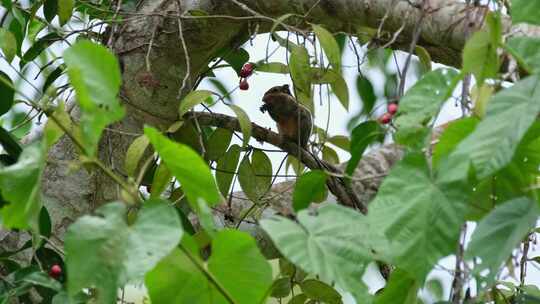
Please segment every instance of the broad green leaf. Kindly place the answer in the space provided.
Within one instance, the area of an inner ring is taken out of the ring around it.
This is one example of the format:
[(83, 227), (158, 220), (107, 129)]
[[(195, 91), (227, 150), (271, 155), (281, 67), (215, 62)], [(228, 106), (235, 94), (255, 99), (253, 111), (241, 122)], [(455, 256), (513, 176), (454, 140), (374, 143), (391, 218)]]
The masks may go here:
[(303, 47), (298, 46), (293, 48), (291, 54), (289, 63), (289, 67), (295, 90), (298, 101), (305, 106), (311, 111), (313, 112), (313, 106), (311, 98), (311, 79), (310, 75), (311, 73), (309, 57), (308, 51)]
[(292, 287), (291, 284), (291, 278), (289, 277), (283, 277), (278, 279), (277, 279), (273, 282), (272, 287), (271, 296), (275, 298), (284, 298), (288, 296), (291, 292)]
[(196, 90), (198, 91), (193, 91), (188, 94), (188, 95), (184, 97), (180, 103), (179, 110), (179, 116), (181, 117), (197, 105), (203, 102), (208, 98), (212, 96), (213, 93), (211, 91), (203, 90)]
[(345, 151), (350, 152), (350, 149), (351, 143), (348, 137), (341, 135), (335, 135), (337, 136), (333, 136), (327, 139), (327, 141), (336, 146), (340, 148)]
[(38, 35), (47, 25), (44, 21), (43, 23), (41, 19), (34, 18), (34, 19), (29, 20), (28, 24), (27, 37), (29, 41), (34, 42), (36, 39)]
[(455, 70), (442, 68), (425, 74), (414, 86), (407, 91), (400, 101), (398, 115), (395, 120), (395, 124), (398, 130), (395, 136), (398, 143), (409, 145), (415, 145), (422, 141), (427, 133), (426, 126), (440, 110), (443, 104), (451, 95), (457, 82), (455, 80), (458, 74)]
[(212, 254), (208, 261), (208, 269), (224, 286), (238, 303), (259, 303), (265, 296), (272, 283), (272, 273), (270, 265), (259, 250), (254, 239), (247, 233), (234, 230), (222, 230), (212, 242)]
[(300, 285), (302, 292), (310, 298), (316, 300), (320, 301), (324, 303), (333, 304), (339, 304), (343, 303), (340, 295), (335, 289), (328, 285), (323, 282), (313, 279), (304, 280)]
[(281, 37), (275, 33), (271, 33), (271, 37), (273, 40), (278, 42), (282, 47), (286, 48), (287, 51), (291, 52), (294, 48), (298, 48), (300, 46), (296, 44), (287, 39)]
[(485, 116), (488, 103), (494, 93), (495, 89), (494, 87), (484, 82), (481, 87), (475, 86), (471, 91), (471, 98), (474, 104), (473, 112), (476, 116), (480, 118), (484, 118)]
[(326, 145), (325, 144), (322, 148), (322, 154), (323, 160), (324, 160), (332, 164), (338, 165), (340, 164), (340, 160), (338, 155), (336, 151), (332, 148)]
[(248, 115), (247, 114), (242, 108), (236, 105), (231, 104), (227, 105), (234, 111), (237, 118), (239, 122), (242, 133), (243, 139), (243, 147), (246, 147), (248, 145), (251, 135), (252, 129), (252, 125)]
[(497, 52), (497, 45), (493, 44), (489, 30), (480, 30), (482, 31), (475, 32), (465, 45), (463, 52), (463, 64), (462, 73), (471, 73), (475, 76), (477, 83), (481, 84), (486, 79), (495, 77), (499, 69), (499, 60)]
[(474, 257), (479, 257), (481, 262), (475, 267), (474, 272), (480, 274), (484, 269), (489, 269), (488, 280), (494, 279), (498, 272), (501, 265), (508, 259), (512, 252), (528, 233), (530, 229), (534, 228), (540, 214), (540, 209), (537, 202), (525, 197), (514, 199), (503, 204), (491, 211), (485, 218), (480, 221), (471, 238), (471, 241), (465, 254), (467, 259), (471, 259)]
[(256, 71), (261, 72), (273, 73), (288, 74), (289, 72), (289, 67), (286, 65), (282, 63), (278, 62), (269, 62), (267, 63), (257, 64), (256, 69)]
[(223, 155), (224, 155), (228, 148), (232, 138), (232, 131), (225, 129), (221, 128), (217, 128), (212, 134), (209, 139), (206, 150), (206, 158), (210, 160), (217, 160)]
[(302, 293), (302, 294), (295, 295), (287, 304), (304, 304), (307, 300), (308, 299), (306, 295)]
[(217, 160), (216, 180), (219, 188), (222, 195), (226, 197), (228, 196), (232, 181), (236, 172), (240, 155), (241, 148), (235, 144), (230, 147), (226, 153), (226, 154)]
[(332, 66), (337, 72), (341, 71), (341, 52), (339, 47), (333, 35), (321, 26), (313, 24), (312, 27), (314, 32), (317, 36), (322, 47), (329, 61)]
[[(322, 206), (317, 211), (317, 215), (305, 210), (298, 212), (298, 224), (286, 218), (277, 216), (262, 220), (260, 225), (268, 234), (280, 252), (290, 261), (308, 273), (319, 276), (323, 282), (335, 282), (339, 286), (352, 293), (360, 293), (365, 287), (361, 280), (366, 266), (372, 256), (372, 242), (379, 242), (382, 237), (376, 233), (371, 233), (365, 217), (351, 209), (333, 204)], [(377, 243), (377, 248), (385, 245)]]
[[(348, 88), (346, 83), (342, 75), (337, 71), (333, 69), (329, 69), (311, 68), (311, 81), (316, 84), (330, 84), (332, 91), (338, 98), (340, 102), (346, 110), (348, 110), (349, 104), (349, 97)], [(312, 108), (309, 109), (312, 110)]]
[(415, 54), (417, 55), (424, 73), (428, 72), (432, 70), (432, 62), (431, 57), (428, 51), (424, 48), (420, 46), (416, 46), (415, 49)]
[(442, 281), (438, 278), (434, 278), (429, 280), (425, 283), (425, 288), (432, 296), (435, 300), (442, 300), (444, 295), (444, 289)]
[(540, 2), (536, 0), (512, 0), (511, 4), (511, 11), (512, 23), (515, 24), (523, 22), (532, 24), (536, 25), (540, 25)]
[(326, 183), (327, 175), (322, 171), (318, 170), (314, 170), (306, 173), (301, 176), (297, 179), (293, 193), (293, 207), (295, 211), (299, 211), (308, 207), (311, 202), (320, 202), (320, 197), (324, 198), (326, 191)]
[(74, 126), (72, 122), (71, 118), (67, 112), (65, 111), (65, 107), (63, 103), (60, 103), (53, 113), (49, 115), (44, 131), (44, 136), (47, 149), (48, 148), (52, 147), (65, 133), (64, 129), (70, 132), (74, 132)]
[(536, 73), (540, 72), (540, 52), (538, 51), (540, 48), (540, 38), (530, 37), (512, 37), (507, 41), (506, 46), (507, 50), (515, 57), (519, 64), (523, 66), (527, 70), (532, 73)]
[(126, 222), (127, 209), (125, 205), (117, 202), (105, 205), (96, 210), (97, 216), (86, 215), (80, 218), (67, 229), (65, 240), (67, 273), (69, 278), (68, 289), (69, 295), (74, 295), (83, 288), (93, 287), (97, 289), (98, 303), (115, 303), (117, 288), (130, 281), (140, 279), (164, 257), (168, 255), (178, 244), (183, 234), (180, 221), (173, 207), (164, 201), (147, 201), (139, 212), (135, 223), (129, 226)]
[[(231, 95), (229, 92), (229, 91), (223, 82), (219, 79), (210, 78), (207, 80), (209, 80), (223, 97), (226, 100), (230, 102), (232, 102)], [(214, 103), (213, 102), (213, 99), (212, 101), (210, 104)]]
[(236, 72), (239, 76), (239, 74), (243, 66), (246, 62), (248, 62), (250, 57), (248, 52), (244, 49), (243, 48), (240, 48), (236, 49), (225, 49), (221, 55), (224, 60), (231, 65), (231, 66)]
[(7, 131), (7, 130), (0, 126), (0, 144), (4, 151), (9, 156), (11, 161), (9, 164), (15, 163), (23, 150), (21, 145), (17, 139), (12, 133)]
[(52, 278), (45, 273), (43, 272), (37, 271), (29, 274), (23, 277), (22, 280), (23, 281), (30, 284), (39, 286), (47, 288), (59, 292), (62, 288), (62, 284), (56, 280)]
[(394, 167), (381, 186), (376, 197), (370, 204), (368, 219), (374, 230), (384, 233), (391, 246), (387, 251), (393, 258), (388, 261), (412, 275), (419, 282), (423, 282), (426, 276), (439, 259), (454, 252), (459, 237), (461, 224), (464, 222), (465, 202), (468, 196), (465, 185), (455, 184), (447, 185), (433, 179), (423, 153), (419, 152), (409, 154)]
[(44, 0), (44, 5), (43, 10), (45, 18), (49, 23), (53, 20), (57, 13), (58, 7), (58, 0)]
[(53, 43), (62, 39), (58, 34), (53, 32), (46, 35), (38, 39), (25, 53), (22, 58), (21, 62), (21, 66), (23, 66), (27, 63), (35, 59), (46, 49)]
[(81, 138), (84, 146), (85, 154), (92, 156), (96, 153), (97, 145), (102, 132), (106, 126), (121, 119), (124, 115), (124, 110), (117, 98), (121, 82), (120, 68), (114, 55), (103, 46), (87, 41), (82, 40), (74, 44), (64, 52), (64, 60), (68, 68), (68, 73), (71, 83), (75, 90), (77, 99), (81, 109), (80, 127), (82, 135)]
[(14, 102), (15, 91), (13, 83), (8, 75), (1, 71), (0, 72), (0, 116), (4, 114), (10, 110)]
[(151, 198), (159, 198), (163, 192), (170, 183), (172, 176), (171, 172), (163, 161), (157, 167), (154, 174), (151, 187)]
[(17, 52), (17, 42), (15, 36), (8, 30), (4, 28), (0, 28), (0, 48), (2, 51), (6, 60), (6, 61), (11, 62), (15, 56)]
[(246, 196), (254, 202), (258, 202), (270, 189), (272, 176), (272, 166), (270, 161), (264, 152), (257, 150), (253, 152), (252, 160), (250, 161), (247, 155), (243, 158), (238, 169), (238, 180)]
[(479, 121), (476, 117), (469, 117), (467, 118), (461, 119), (451, 122), (442, 134), (439, 139), (434, 148), (432, 158), (433, 167), (437, 168), (441, 160), (442, 159), (448, 156), (463, 139), (473, 132), (475, 128)]
[(45, 152), (41, 143), (36, 143), (29, 146), (25, 147), (17, 162), (13, 165), (0, 168), (0, 191), (3, 199), (9, 203), (0, 210), (1, 222), (3, 227), (8, 228), (12, 228), (25, 229), (30, 228), (38, 232), (38, 221), (42, 203), (40, 195), (41, 187), (41, 177), (45, 164)]
[(512, 87), (502, 90), (493, 97), (488, 105), (486, 116), (477, 126), (473, 132), (459, 144), (449, 157), (447, 162), (441, 163), (441, 174), (445, 180), (462, 180), (468, 173), (469, 164), (472, 164), (479, 179), (485, 178), (507, 165), (512, 159), (519, 143), (540, 112), (540, 103), (536, 102), (540, 99), (540, 77), (535, 75), (526, 78), (516, 83)]
[(374, 121), (366, 121), (357, 126), (352, 132), (350, 148), (351, 156), (347, 164), (346, 170), (346, 174), (352, 176), (366, 149), (371, 143), (381, 140), (384, 136), (384, 132), (378, 123)]
[(179, 181), (192, 207), (196, 210), (199, 199), (203, 199), (208, 205), (212, 206), (220, 202), (221, 198), (214, 179), (208, 166), (200, 155), (184, 144), (174, 142), (159, 133), (157, 130), (146, 126), (144, 132), (163, 161), (172, 173)]
[(360, 75), (358, 75), (356, 83), (358, 92), (361, 99), (363, 105), (362, 108), (362, 113), (368, 114), (372, 111), (377, 99), (377, 98), (374, 92), (374, 89), (369, 79)]
[(170, 255), (160, 262), (156, 268), (147, 275), (145, 284), (148, 288), (151, 301), (155, 303), (176, 303), (221, 304), (232, 303), (225, 299), (223, 295), (200, 269), (204, 267), (209, 274), (225, 291), (232, 298), (233, 303), (244, 304), (261, 303), (271, 287), (272, 281), (272, 273), (270, 265), (260, 252), (253, 238), (244, 232), (229, 230), (223, 230), (212, 240), (212, 253), (206, 266), (198, 255), (198, 250), (182, 245), (183, 249), (173, 251)]
[(64, 25), (65, 24), (70, 20), (74, 6), (74, 0), (57, 0), (58, 2), (58, 10), (57, 12), (59, 17), (60, 25)]
[(139, 164), (149, 144), (149, 139), (145, 135), (141, 135), (134, 140), (130, 145), (126, 153), (124, 164), (124, 169), (127, 175), (136, 178), (137, 176), (137, 169), (139, 168)]
[(396, 303), (409, 304), (417, 304), (417, 295), (419, 287), (419, 284), (415, 281), (413, 277), (406, 272), (398, 268), (392, 271), (390, 278), (383, 290), (382, 293), (378, 294), (375, 299), (374, 304), (392, 304)]

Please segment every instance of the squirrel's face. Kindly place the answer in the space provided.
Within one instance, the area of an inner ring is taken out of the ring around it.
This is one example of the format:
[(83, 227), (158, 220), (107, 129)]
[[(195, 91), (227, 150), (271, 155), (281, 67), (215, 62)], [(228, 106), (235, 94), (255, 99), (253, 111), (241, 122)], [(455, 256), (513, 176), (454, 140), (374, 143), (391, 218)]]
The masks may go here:
[(286, 85), (279, 86), (275, 86), (271, 88), (266, 92), (265, 93), (263, 97), (263, 102), (267, 103), (274, 98), (278, 97), (281, 95), (285, 95), (292, 96), (291, 91), (290, 93), (289, 85), (285, 84)]

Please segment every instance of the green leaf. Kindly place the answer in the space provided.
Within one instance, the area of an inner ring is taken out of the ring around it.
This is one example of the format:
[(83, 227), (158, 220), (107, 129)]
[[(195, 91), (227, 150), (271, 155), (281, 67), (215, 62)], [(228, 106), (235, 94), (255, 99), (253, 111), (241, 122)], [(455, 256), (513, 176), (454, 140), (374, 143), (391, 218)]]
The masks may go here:
[(512, 160), (515, 151), (524, 135), (535, 120), (540, 111), (540, 105), (537, 101), (540, 97), (540, 76), (530, 76), (516, 83), (512, 87), (503, 90), (493, 96), (488, 105), (486, 116), (477, 126), (474, 131), (457, 146), (446, 162), (441, 163), (440, 170), (441, 174), (445, 180), (462, 180), (468, 173), (469, 164), (472, 164), (479, 179), (484, 178), (504, 167)]
[(365, 268), (372, 255), (372, 247), (371, 242), (377, 242), (381, 238), (375, 233), (370, 234), (368, 224), (365, 217), (351, 209), (337, 205), (332, 204), (321, 207), (317, 211), (317, 215), (305, 210), (298, 212), (298, 224), (284, 217), (275, 216), (269, 219), (263, 219), (259, 225), (266, 231), (278, 249), (286, 258), (306, 272), (317, 275), (325, 282), (335, 282), (341, 287), (353, 293), (357, 293), (366, 288), (361, 281)]
[(208, 98), (212, 96), (213, 92), (206, 90), (196, 90), (198, 91), (193, 91), (188, 94), (188, 95), (184, 97), (180, 103), (179, 110), (179, 116), (181, 117), (188, 112), (194, 107), (199, 104), (203, 102)]
[(234, 177), (238, 163), (240, 155), (241, 148), (235, 144), (230, 147), (224, 156), (217, 160), (216, 180), (221, 193), (224, 197), (228, 196), (232, 181)]
[(242, 189), (248, 198), (254, 202), (258, 202), (270, 189), (272, 176), (272, 167), (271, 162), (266, 154), (259, 150), (254, 150), (251, 163), (247, 154), (244, 158), (243, 158), (238, 169), (238, 180)]
[(289, 67), (286, 65), (282, 63), (278, 62), (267, 62), (269, 63), (257, 64), (256, 69), (256, 71), (261, 72), (273, 73), (288, 74), (289, 72)]
[[(229, 92), (229, 91), (222, 81), (219, 79), (209, 78), (210, 83), (214, 86), (223, 97), (226, 100), (230, 102), (232, 102), (231, 95)], [(213, 99), (212, 102), (209, 104), (213, 103)]]
[(124, 204), (116, 202), (105, 205), (96, 210), (97, 216), (86, 215), (80, 218), (67, 229), (65, 240), (67, 274), (69, 278), (68, 287), (68, 292), (73, 296), (83, 288), (93, 287), (97, 289), (98, 303), (113, 303), (116, 299), (117, 288), (132, 280), (139, 280), (163, 258), (169, 254), (178, 244), (183, 233), (180, 221), (173, 207), (168, 202), (156, 200), (146, 201), (134, 224), (130, 226), (126, 223), (126, 216), (127, 210)]
[(525, 69), (531, 73), (536, 73), (540, 72), (540, 52), (538, 51), (540, 48), (540, 38), (528, 37), (511, 37), (507, 42), (506, 47), (507, 49)]
[(64, 70), (65, 67), (62, 65), (60, 65), (47, 76), (43, 85), (42, 92), (45, 93), (46, 93), (48, 88), (53, 84), (56, 79), (57, 79), (63, 74)]
[(1, 71), (0, 72), (0, 116), (8, 112), (11, 108), (14, 102), (15, 91), (13, 83), (8, 75)]
[(127, 175), (133, 177), (137, 178), (137, 169), (139, 168), (139, 164), (149, 144), (149, 139), (145, 135), (141, 135), (134, 140), (130, 145), (126, 153), (124, 164), (124, 169)]
[(228, 148), (232, 138), (232, 131), (225, 129), (221, 128), (217, 128), (210, 137), (208, 141), (206, 152), (206, 158), (210, 160), (217, 160), (223, 155), (224, 155)]
[(277, 279), (273, 282), (272, 287), (271, 296), (275, 298), (284, 298), (288, 296), (291, 292), (292, 287), (291, 284), (291, 278), (289, 277), (283, 277), (278, 279)]
[(37, 272), (33, 272), (23, 277), (22, 280), (23, 281), (30, 284), (39, 286), (47, 288), (59, 292), (62, 288), (62, 284), (56, 280), (52, 278), (45, 273), (36, 271)]
[(358, 92), (363, 104), (362, 109), (362, 113), (368, 114), (372, 111), (377, 99), (377, 98), (374, 92), (374, 89), (369, 79), (360, 75), (358, 75), (356, 83)]
[(63, 130), (74, 131), (74, 126), (69, 115), (65, 110), (65, 107), (63, 103), (59, 103), (58, 107), (54, 111), (52, 114), (50, 114), (45, 126), (44, 133), (46, 147), (49, 148), (53, 146), (66, 132)]
[(8, 30), (4, 28), (0, 28), (0, 48), (2, 51), (6, 60), (9, 62), (11, 62), (15, 56), (17, 52), (17, 42), (15, 36)]
[(536, 25), (540, 25), (540, 4), (538, 1), (524, 0), (512, 0), (511, 4), (511, 11), (512, 23), (515, 24), (523, 22), (532, 24)]
[(68, 22), (70, 20), (74, 6), (74, 0), (57, 0), (58, 2), (58, 14), (61, 27), (62, 26)]
[(457, 184), (447, 185), (433, 179), (423, 153), (419, 152), (409, 154), (394, 167), (381, 186), (376, 197), (370, 204), (368, 219), (375, 231), (379, 231), (385, 235), (391, 246), (387, 252), (393, 257), (388, 261), (412, 275), (419, 282), (423, 282), (425, 277), (439, 259), (454, 252), (459, 237), (461, 225), (464, 221), (465, 203), (468, 197), (467, 185)]
[(106, 126), (121, 119), (124, 115), (124, 110), (117, 98), (121, 82), (120, 68), (114, 55), (107, 49), (103, 46), (87, 41), (82, 40), (74, 44), (64, 52), (64, 60), (68, 68), (68, 73), (71, 83), (75, 90), (77, 98), (81, 111), (80, 126), (82, 134), (81, 139), (86, 154), (91, 156), (95, 155), (98, 142), (102, 132)]
[[(272, 273), (270, 265), (260, 252), (253, 238), (246, 233), (233, 230), (223, 230), (212, 240), (212, 254), (209, 259), (206, 268), (208, 272), (232, 298), (235, 304), (244, 304), (261, 303), (272, 284)], [(215, 287), (215, 283), (208, 280), (208, 276), (202, 272), (203, 262), (198, 255), (198, 251), (193, 243), (188, 249), (183, 240), (182, 250), (175, 250), (169, 256), (162, 260), (154, 270), (147, 275), (145, 283), (149, 291), (150, 298), (153, 303), (173, 303), (224, 304), (229, 303)]]
[(341, 103), (346, 110), (348, 111), (349, 107), (349, 95), (348, 88), (346, 82), (342, 76), (341, 74), (337, 74), (336, 72), (333, 73), (336, 73), (334, 80), (330, 84), (331, 87), (333, 92), (338, 98)]
[(366, 121), (355, 127), (353, 131), (352, 131), (350, 148), (351, 156), (347, 164), (346, 170), (346, 174), (352, 176), (366, 149), (370, 144), (376, 141), (379, 141), (384, 138), (384, 132), (381, 127), (377, 122), (373, 121)]
[(435, 300), (442, 300), (444, 295), (444, 289), (443, 284), (440, 279), (436, 278), (435, 278), (428, 280), (425, 285), (425, 287), (429, 292)]
[(21, 66), (24, 66), (26, 63), (31, 61), (38, 57), (39, 55), (53, 43), (62, 39), (58, 34), (53, 32), (46, 35), (38, 39), (26, 52), (23, 56), (21, 60)]
[(540, 209), (535, 201), (525, 197), (514, 199), (503, 204), (491, 211), (485, 218), (480, 221), (471, 238), (471, 241), (466, 251), (465, 255), (468, 260), (474, 257), (479, 257), (481, 261), (474, 269), (475, 273), (480, 274), (484, 269), (489, 269), (488, 280), (494, 279), (498, 272), (500, 267), (508, 258), (512, 252), (534, 226), (540, 214)]
[(304, 294), (299, 294), (297, 295), (296, 295), (292, 298), (291, 299), (287, 304), (304, 304), (307, 300), (307, 296)]
[(299, 211), (308, 207), (311, 202), (319, 202), (321, 197), (324, 199), (325, 194), (327, 190), (326, 187), (326, 181), (327, 175), (322, 171), (318, 170), (314, 170), (304, 174), (297, 179), (293, 193), (293, 207), (295, 211)]
[(249, 61), (249, 54), (246, 50), (242, 48), (231, 50), (233, 49), (226, 49), (223, 53), (222, 57), (225, 61), (231, 65), (231, 66), (236, 72), (239, 76), (239, 74), (244, 64)]
[(375, 299), (374, 304), (392, 304), (396, 303), (411, 304), (417, 304), (417, 296), (419, 285), (409, 274), (402, 270), (398, 268), (398, 269), (393, 270), (390, 276), (390, 279), (386, 285), (381, 293), (377, 295)]
[(443, 132), (435, 146), (432, 157), (433, 167), (437, 168), (441, 160), (447, 157), (456, 147), (463, 139), (473, 132), (475, 128), (479, 121), (476, 117), (468, 117), (466, 118), (457, 120), (450, 123), (444, 132)]
[(417, 55), (424, 73), (432, 70), (432, 62), (431, 57), (428, 51), (424, 48), (420, 46), (416, 46), (415, 49), (415, 54)]
[(484, 30), (475, 32), (465, 45), (463, 52), (463, 64), (462, 73), (473, 73), (476, 79), (478, 84), (482, 84), (485, 79), (495, 77), (499, 69), (499, 60), (497, 52), (497, 45), (493, 44), (489, 30)]
[(245, 111), (241, 108), (240, 107), (233, 104), (229, 104), (228, 106), (234, 111), (237, 118), (239, 122), (242, 133), (243, 139), (243, 147), (245, 147), (249, 144), (250, 136), (251, 138), (252, 126), (249, 117)]
[(321, 26), (313, 24), (312, 27), (314, 32), (317, 36), (322, 47), (329, 61), (332, 66), (337, 72), (341, 71), (341, 52), (339, 47), (333, 35)]
[(44, 3), (43, 9), (45, 18), (49, 24), (53, 20), (57, 13), (58, 7), (58, 0), (45, 0)]
[(192, 207), (198, 211), (198, 200), (203, 199), (208, 205), (212, 206), (220, 202), (221, 198), (214, 179), (208, 166), (200, 155), (184, 144), (174, 142), (159, 133), (157, 130), (150, 127), (145, 127), (144, 132), (164, 162), (172, 173), (179, 181)]
[(401, 99), (399, 105), (398, 117), (395, 120), (395, 124), (398, 130), (396, 134), (396, 141), (403, 144), (410, 145), (418, 144), (419, 140), (423, 145), (422, 139), (427, 133), (425, 126), (429, 123), (440, 110), (443, 104), (451, 95), (457, 82), (456, 78), (458, 74), (455, 70), (442, 68), (425, 74)]
[(285, 20), (295, 15), (291, 13), (289, 13), (281, 16), (276, 19), (275, 20), (271, 28), (270, 33), (272, 33), (273, 34), (278, 26), (283, 24)]
[(323, 160), (324, 160), (332, 164), (339, 165), (340, 161), (339, 157), (336, 151), (332, 148), (326, 145), (325, 144), (322, 148), (322, 154)]
[(311, 111), (313, 112), (313, 106), (311, 98), (311, 78), (310, 76), (311, 72), (308, 51), (303, 47), (297, 46), (292, 49), (291, 55), (289, 63), (289, 67), (295, 90), (298, 101), (305, 106)]
[(41, 187), (41, 175), (43, 171), (45, 163), (45, 152), (40, 142), (29, 146), (25, 147), (17, 162), (10, 166), (0, 168), (0, 189), (2, 197), (10, 204), (3, 207), (0, 211), (2, 226), (6, 228), (13, 228), (24, 229), (31, 228), (38, 232), (38, 222), (41, 205), (40, 191)]
[(340, 148), (345, 151), (350, 152), (351, 143), (348, 137), (341, 135), (335, 135), (337, 136), (333, 136), (327, 139), (327, 141), (336, 146)]
[(172, 176), (171, 172), (163, 161), (157, 167), (154, 174), (152, 181), (151, 190), (151, 198), (159, 198), (163, 192), (170, 183)]
[(335, 289), (328, 285), (323, 282), (317, 280), (311, 279), (303, 281), (300, 285), (302, 292), (310, 298), (316, 300), (321, 301), (325, 303), (332, 304), (339, 304), (343, 303), (340, 295)]

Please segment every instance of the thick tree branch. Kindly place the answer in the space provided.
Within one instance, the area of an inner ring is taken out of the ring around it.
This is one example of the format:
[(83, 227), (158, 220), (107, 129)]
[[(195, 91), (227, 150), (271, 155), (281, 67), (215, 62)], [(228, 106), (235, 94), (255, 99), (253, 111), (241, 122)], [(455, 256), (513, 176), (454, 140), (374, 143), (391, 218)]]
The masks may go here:
[[(344, 173), (341, 170), (325, 161), (318, 159), (314, 155), (303, 149), (299, 149), (298, 145), (291, 141), (284, 141), (280, 135), (268, 129), (252, 123), (252, 137), (261, 142), (266, 142), (273, 145), (294, 156), (303, 163), (310, 169), (320, 169), (329, 173), (327, 184), (328, 188), (337, 198), (340, 203), (350, 207), (356, 208), (366, 215), (367, 207), (359, 199), (357, 195), (350, 186), (347, 186), (342, 177), (338, 177)], [(213, 126), (236, 131), (241, 131), (240, 124), (236, 118), (222, 114), (201, 112), (190, 112), (183, 117), (186, 119), (196, 119), (202, 125)]]

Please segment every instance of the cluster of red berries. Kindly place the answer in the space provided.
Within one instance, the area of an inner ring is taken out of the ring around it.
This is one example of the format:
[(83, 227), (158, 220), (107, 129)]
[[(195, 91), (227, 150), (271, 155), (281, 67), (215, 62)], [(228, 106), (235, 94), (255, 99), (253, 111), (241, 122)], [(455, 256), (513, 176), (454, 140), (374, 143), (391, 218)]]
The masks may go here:
[(383, 124), (387, 124), (391, 122), (393, 117), (396, 113), (398, 110), (398, 104), (394, 102), (390, 103), (389, 103), (387, 107), (387, 112), (385, 113), (378, 119), (379, 123)]
[(247, 63), (245, 64), (244, 64), (239, 74), (240, 78), (239, 86), (240, 90), (247, 90), (249, 89), (249, 85), (247, 81), (247, 78), (251, 76), (253, 74), (254, 66), (252, 63)]
[(50, 277), (55, 279), (59, 279), (62, 274), (62, 269), (60, 265), (56, 264), (53, 264), (49, 270), (49, 273), (48, 273)]

